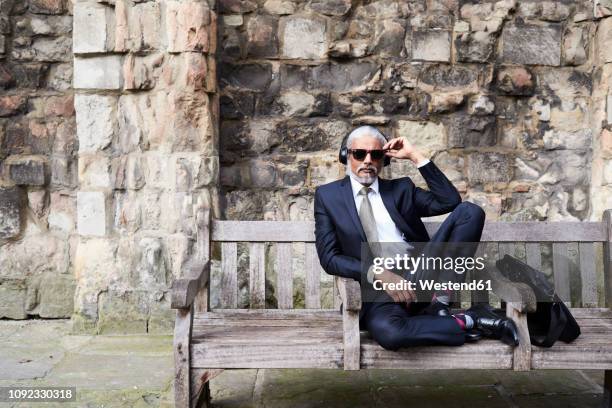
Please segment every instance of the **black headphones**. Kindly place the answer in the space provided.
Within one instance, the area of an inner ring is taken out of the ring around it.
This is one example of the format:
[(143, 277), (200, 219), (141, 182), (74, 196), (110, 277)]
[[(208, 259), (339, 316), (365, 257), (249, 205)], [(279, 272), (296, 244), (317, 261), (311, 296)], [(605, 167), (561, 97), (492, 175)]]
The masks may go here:
[[(341, 145), (341, 146), (338, 157), (340, 162), (345, 165), (347, 164), (348, 160), (348, 149), (346, 145), (347, 143), (348, 138), (351, 132), (349, 132), (343, 139)], [(391, 161), (391, 157), (389, 156), (385, 156), (383, 166), (387, 166), (389, 165)], [(381, 132), (380, 132), (388, 143), (389, 140), (386, 135)]]

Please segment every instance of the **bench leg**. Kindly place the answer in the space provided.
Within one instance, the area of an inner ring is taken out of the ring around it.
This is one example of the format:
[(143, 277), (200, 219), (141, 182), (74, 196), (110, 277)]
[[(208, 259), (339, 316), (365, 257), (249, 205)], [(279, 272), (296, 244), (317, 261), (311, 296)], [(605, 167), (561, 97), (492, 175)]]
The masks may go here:
[(207, 408), (211, 407), (211, 397), (209, 383), (211, 379), (223, 372), (223, 369), (212, 369), (192, 368), (190, 373), (191, 375), (191, 387), (192, 397), (191, 406), (195, 408)]
[(197, 401), (193, 402), (193, 407), (198, 408), (212, 408), (209, 382), (207, 382), (203, 385), (199, 395), (194, 396)]
[(603, 393), (604, 391), (603, 398), (603, 407), (608, 408), (612, 408), (612, 370), (605, 370), (604, 378)]

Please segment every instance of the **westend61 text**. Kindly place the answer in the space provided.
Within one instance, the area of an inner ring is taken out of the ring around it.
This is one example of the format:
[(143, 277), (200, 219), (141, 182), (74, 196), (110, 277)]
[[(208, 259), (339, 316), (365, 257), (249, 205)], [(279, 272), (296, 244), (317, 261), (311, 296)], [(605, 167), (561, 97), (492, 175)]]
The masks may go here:
[[(419, 290), (436, 291), (443, 291), (447, 290), (456, 291), (460, 291), (464, 290), (471, 291), (481, 291), (485, 290), (492, 291), (491, 280), (475, 280), (468, 282), (454, 282), (450, 281), (444, 282), (438, 282), (434, 280), (418, 280)], [(403, 279), (398, 282), (382, 282), (376, 279), (373, 284), (374, 289), (379, 290), (417, 290), (417, 283)]]

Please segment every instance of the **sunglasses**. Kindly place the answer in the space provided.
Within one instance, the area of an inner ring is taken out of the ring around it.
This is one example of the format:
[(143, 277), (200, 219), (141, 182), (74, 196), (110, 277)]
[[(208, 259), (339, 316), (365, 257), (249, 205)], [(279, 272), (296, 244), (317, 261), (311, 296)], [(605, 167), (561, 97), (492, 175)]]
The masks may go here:
[(383, 149), (385, 150), (379, 149), (374, 150), (358, 149), (349, 149), (348, 151), (352, 154), (355, 159), (359, 161), (363, 161), (370, 152), (372, 160), (381, 160), (385, 156), (385, 152), (389, 149)]

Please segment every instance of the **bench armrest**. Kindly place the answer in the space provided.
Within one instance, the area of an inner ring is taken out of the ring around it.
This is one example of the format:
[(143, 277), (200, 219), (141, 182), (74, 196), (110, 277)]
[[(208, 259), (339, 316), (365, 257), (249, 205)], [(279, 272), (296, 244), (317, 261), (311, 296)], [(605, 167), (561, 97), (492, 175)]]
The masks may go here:
[(488, 277), (491, 281), (492, 291), (504, 301), (512, 304), (513, 309), (520, 313), (533, 312), (536, 310), (536, 297), (531, 287), (523, 283), (515, 282), (509, 280), (505, 277), (495, 268), (488, 270)]
[(210, 262), (207, 260), (195, 260), (186, 266), (185, 269), (184, 278), (176, 279), (173, 282), (171, 288), (171, 308), (176, 309), (185, 309), (190, 308), (197, 294), (200, 290), (208, 285), (210, 274)]
[(343, 310), (352, 311), (360, 311), (362, 303), (361, 296), (361, 291), (360, 286), (358, 282), (352, 279), (335, 276), (336, 283), (343, 306)]

